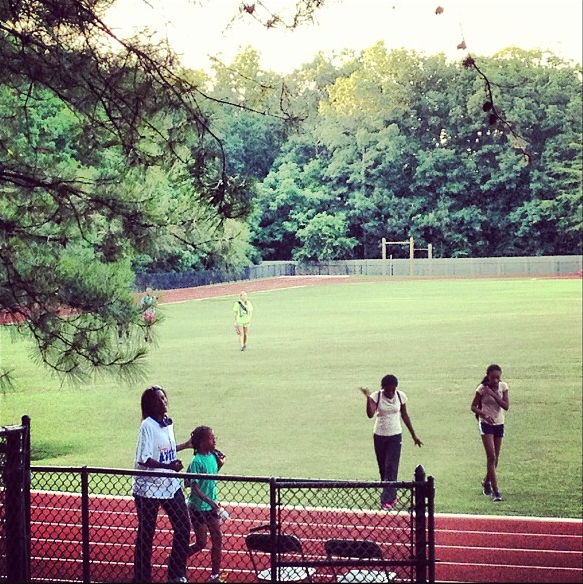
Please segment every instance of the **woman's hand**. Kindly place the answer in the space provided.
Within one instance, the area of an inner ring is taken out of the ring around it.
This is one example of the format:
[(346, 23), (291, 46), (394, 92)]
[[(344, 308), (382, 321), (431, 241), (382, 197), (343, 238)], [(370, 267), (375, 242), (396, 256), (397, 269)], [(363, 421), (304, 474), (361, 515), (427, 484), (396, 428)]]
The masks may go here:
[(413, 440), (416, 446), (420, 447), (424, 444), (423, 443), (415, 434), (413, 437)]
[(168, 464), (169, 469), (178, 472), (182, 470), (183, 468), (183, 464), (181, 460), (177, 459), (169, 463)]
[(358, 388), (368, 399), (370, 396), (370, 392), (369, 388), (362, 386)]

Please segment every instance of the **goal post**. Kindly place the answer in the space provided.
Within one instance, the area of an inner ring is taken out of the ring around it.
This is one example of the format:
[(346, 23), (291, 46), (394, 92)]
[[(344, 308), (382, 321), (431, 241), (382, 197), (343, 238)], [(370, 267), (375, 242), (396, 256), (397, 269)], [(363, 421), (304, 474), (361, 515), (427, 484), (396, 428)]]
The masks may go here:
[[(413, 236), (407, 240), (401, 241), (388, 241), (384, 236), (381, 241), (382, 255), (382, 275), (385, 276), (386, 272), (387, 246), (392, 245), (399, 245), (408, 246), (409, 250), (409, 274), (411, 277), (414, 273), (415, 246)], [(417, 248), (418, 251), (427, 251), (428, 259), (432, 259), (432, 245), (430, 242), (426, 248)]]

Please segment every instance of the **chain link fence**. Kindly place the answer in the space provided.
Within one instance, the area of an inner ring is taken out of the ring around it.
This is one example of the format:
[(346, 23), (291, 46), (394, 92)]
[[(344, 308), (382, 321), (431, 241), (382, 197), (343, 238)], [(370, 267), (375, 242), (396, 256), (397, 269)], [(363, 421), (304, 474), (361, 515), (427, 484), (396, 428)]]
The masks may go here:
[[(229, 582), (285, 581), (295, 579), (316, 582), (418, 582), (434, 581), (433, 501), (434, 497), (433, 479), (425, 477), (422, 467), (418, 467), (414, 481), (390, 483), (370, 482), (309, 481), (260, 477), (179, 474), (180, 478), (213, 479), (217, 481), (219, 501), (229, 515), (221, 524), (222, 539), (221, 574)], [(31, 557), (30, 580), (37, 582), (132, 582), (135, 545), (138, 525), (131, 481), (134, 474), (153, 475), (148, 471), (88, 468), (33, 467), (31, 477)], [(168, 579), (167, 561), (172, 547), (173, 530), (166, 512), (159, 510), (152, 549), (152, 580), (162, 582)], [(210, 537), (206, 547), (188, 558), (187, 578), (189, 582), (207, 582), (211, 573)], [(390, 511), (380, 509), (380, 491), (386, 484), (398, 487), (398, 501)], [(154, 473), (158, 476), (177, 476), (172, 473)]]
[[(434, 487), (432, 477), (427, 478), (422, 467), (418, 467), (412, 482), (375, 482), (306, 480), (179, 473), (180, 479), (217, 480), (219, 502), (228, 515), (220, 524), (221, 574), (229, 582), (292, 581), (331, 582), (435, 582)], [(135, 501), (132, 495), (132, 477), (139, 475), (176, 478), (176, 473), (94, 468), (30, 467), (30, 421), (25, 415), (22, 426), (0, 427), (0, 582), (128, 582), (134, 580), (134, 557), (138, 524)], [(151, 555), (152, 581), (166, 581), (174, 531), (168, 515), (159, 509)], [(189, 582), (207, 582), (210, 576), (212, 538), (208, 538), (205, 547), (187, 559), (187, 578)], [(380, 493), (387, 486), (397, 487), (399, 499), (390, 510), (380, 510)], [(191, 546), (196, 539), (188, 524)]]

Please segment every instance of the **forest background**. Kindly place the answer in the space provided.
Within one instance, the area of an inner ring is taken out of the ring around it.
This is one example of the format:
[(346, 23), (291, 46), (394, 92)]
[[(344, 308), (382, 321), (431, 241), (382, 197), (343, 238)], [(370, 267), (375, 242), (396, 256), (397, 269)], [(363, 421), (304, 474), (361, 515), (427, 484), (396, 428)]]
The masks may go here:
[(219, 267), (264, 260), (324, 260), (380, 257), (380, 238), (398, 241), (414, 237), (417, 242), (432, 243), (435, 257), (479, 257), (581, 253), (581, 67), (541, 51), (510, 48), (490, 57), (479, 57), (480, 69), (486, 72), (499, 114), (491, 118), (491, 103), (483, 78), (471, 67), (447, 61), (444, 55), (427, 55), (405, 50), (387, 50), (381, 41), (357, 55), (346, 55), (340, 64), (322, 54), (287, 76), (259, 69), (260, 54), (249, 46), (229, 64), (215, 62), (213, 75), (192, 71), (201, 89), (213, 99), (212, 121), (224, 148), (228, 172), (253, 186), (247, 191), (250, 214), (234, 226), (226, 255), (175, 248), (158, 258), (139, 257), (138, 265), (145, 270), (172, 271)]

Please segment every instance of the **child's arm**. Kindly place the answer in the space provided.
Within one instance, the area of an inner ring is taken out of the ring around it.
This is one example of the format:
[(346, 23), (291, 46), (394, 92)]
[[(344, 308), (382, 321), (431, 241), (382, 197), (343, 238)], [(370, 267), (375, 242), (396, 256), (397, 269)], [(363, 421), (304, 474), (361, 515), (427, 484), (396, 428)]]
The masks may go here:
[(415, 432), (411, 421), (406, 408), (406, 405), (403, 403), (401, 406), (401, 416), (410, 433), (415, 444), (420, 447), (424, 444), (417, 436)]
[(487, 392), (498, 404), (501, 407), (505, 410), (509, 409), (508, 389), (503, 390), (503, 394), (502, 397), (499, 396), (497, 391), (495, 391), (489, 387), (487, 387)]
[(220, 505), (215, 501), (209, 498), (203, 493), (198, 484), (194, 481), (192, 481), (190, 486), (191, 488), (191, 492), (200, 499), (210, 505), (213, 510), (216, 511), (219, 509)]

